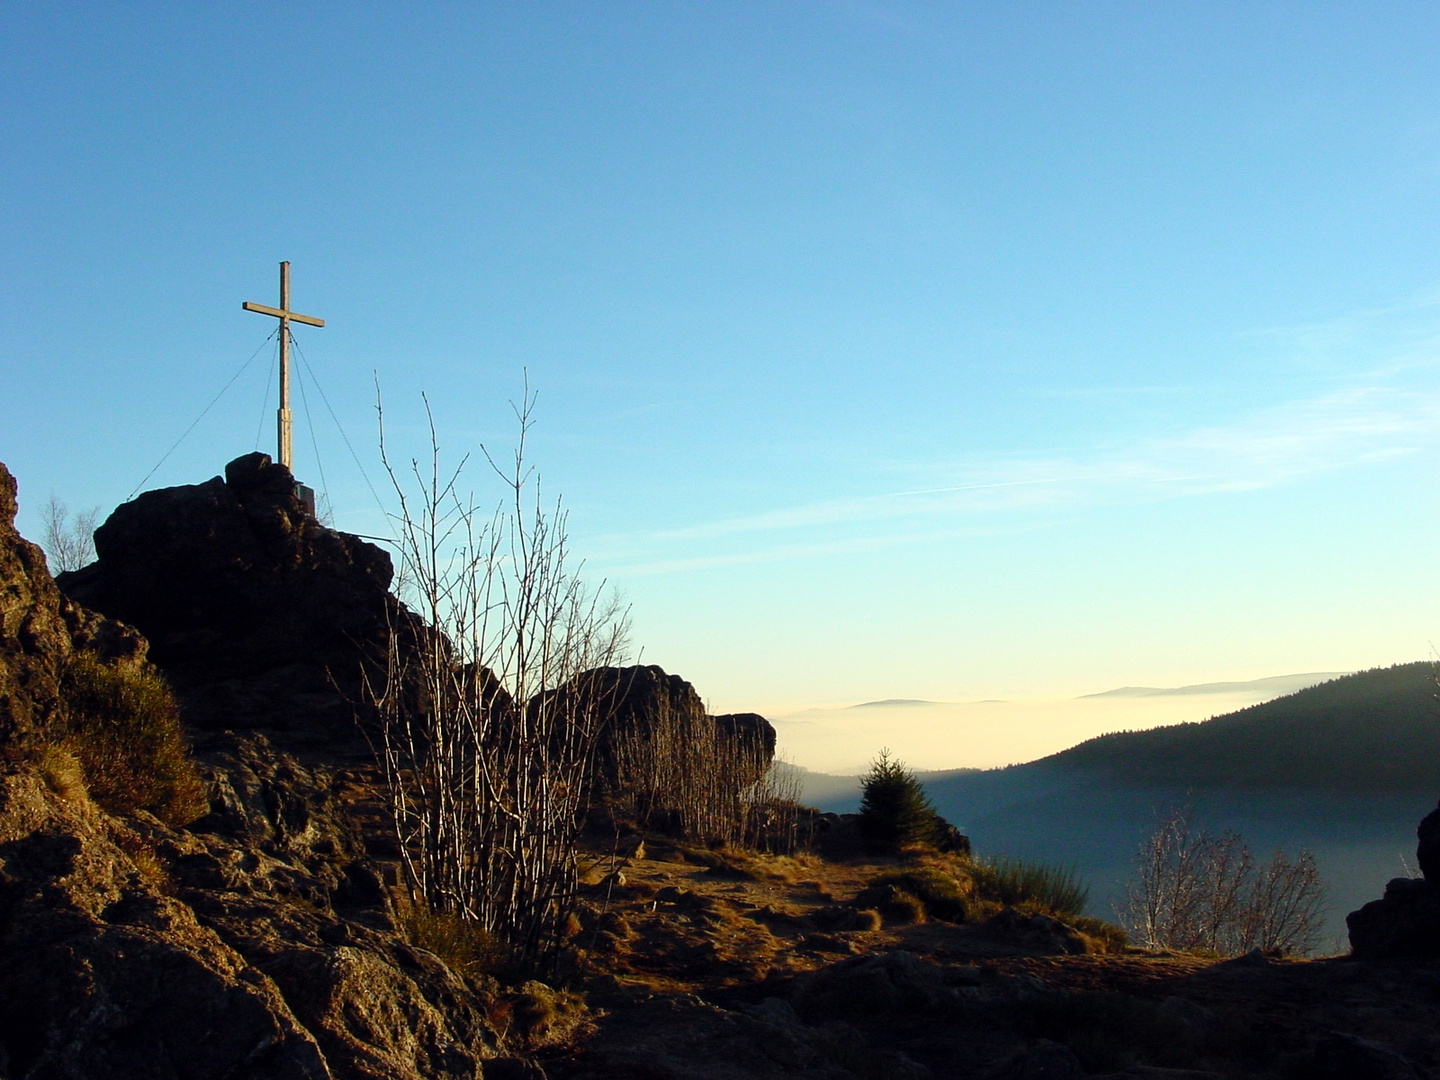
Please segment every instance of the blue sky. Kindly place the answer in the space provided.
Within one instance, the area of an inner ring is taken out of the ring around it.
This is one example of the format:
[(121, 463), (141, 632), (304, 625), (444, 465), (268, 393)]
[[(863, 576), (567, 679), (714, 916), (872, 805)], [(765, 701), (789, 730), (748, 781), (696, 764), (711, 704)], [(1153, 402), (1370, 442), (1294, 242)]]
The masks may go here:
[[(716, 708), (777, 710), (894, 697), (942, 699), (1079, 692), (1362, 667), (1430, 656), (1437, 625), (1437, 381), (1440, 377), (1440, 10), (1429, 4), (1099, 4), (723, 3), (343, 4), (8, 4), (0, 12), (0, 456), (21, 480), (23, 529), (38, 535), (38, 508), (52, 492), (75, 508), (122, 502), (257, 347), (261, 352), (147, 484), (198, 483), (258, 444), (269, 449), (267, 320), (240, 310), (242, 299), (274, 304), (277, 261), (293, 261), (293, 305), (329, 324), (296, 334), (370, 479), (375, 480), (374, 379), (383, 387), (392, 444), (422, 450), (421, 391), (430, 394), (447, 451), (508, 445), (523, 371), (540, 395), (532, 460), (570, 507), (574, 547), (629, 599), (643, 658), (690, 678)], [(327, 491), (339, 526), (373, 534), (386, 528), (365, 481), (318, 398), (296, 432), (299, 475)]]

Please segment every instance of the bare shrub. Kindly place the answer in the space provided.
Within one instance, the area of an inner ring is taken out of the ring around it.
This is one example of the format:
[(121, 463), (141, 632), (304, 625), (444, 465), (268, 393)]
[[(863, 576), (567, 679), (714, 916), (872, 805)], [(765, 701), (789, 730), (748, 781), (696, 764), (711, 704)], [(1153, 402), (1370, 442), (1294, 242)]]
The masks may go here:
[(741, 803), (744, 815), (744, 826), (741, 844), (751, 849), (782, 855), (793, 855), (808, 844), (802, 828), (802, 821), (808, 820), (811, 812), (802, 804), (803, 780), (800, 771), (787, 761), (776, 755), (770, 762), (756, 782), (742, 792)]
[(432, 417), (430, 455), (402, 472), (388, 458), (381, 416), (381, 453), (399, 504), (394, 517), (406, 609), (396, 610), (384, 683), (369, 690), (380, 719), (379, 752), (407, 883), (430, 913), (467, 919), (512, 950), (518, 962), (532, 965), (554, 955), (577, 884), (577, 845), (597, 734), (605, 720), (606, 697), (585, 692), (583, 673), (621, 659), (627, 624), (617, 603), (585, 585), (567, 547), (565, 512), (558, 502), (547, 509), (524, 453), (534, 399), (527, 392), (516, 411), (520, 433), (513, 459), (503, 466), (485, 454), (505, 493), (499, 508), (486, 515), (459, 486), (465, 459), (452, 469), (443, 467)]
[(99, 507), (76, 513), (72, 519), (65, 503), (53, 495), (41, 512), (44, 528), (44, 546), (53, 574), (77, 570), (93, 561), (96, 556), (93, 536), (99, 517)]
[(1147, 947), (1205, 951), (1232, 956), (1258, 948), (1304, 955), (1316, 946), (1322, 926), (1325, 889), (1312, 855), (1302, 850), (1293, 862), (1278, 849), (1267, 863), (1258, 864), (1246, 841), (1234, 831), (1217, 834), (1195, 825), (1192, 810), (1169, 814), (1142, 846), (1122, 917), (1133, 936)]
[(618, 734), (612, 741), (617, 793), (626, 806), (619, 808), (645, 826), (664, 830), (695, 842), (791, 854), (799, 847), (802, 781), (794, 767), (770, 756), (761, 742), (722, 731), (710, 717), (669, 712), (642, 729), (635, 726)]

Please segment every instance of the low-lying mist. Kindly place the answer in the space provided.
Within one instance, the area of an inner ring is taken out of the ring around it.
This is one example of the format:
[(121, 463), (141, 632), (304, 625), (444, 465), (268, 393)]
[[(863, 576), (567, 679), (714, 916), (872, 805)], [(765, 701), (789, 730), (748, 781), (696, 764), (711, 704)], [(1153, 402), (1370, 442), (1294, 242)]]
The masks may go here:
[(1038, 697), (964, 702), (885, 701), (840, 708), (814, 708), (774, 718), (782, 757), (811, 771), (842, 775), (862, 773), (882, 746), (913, 769), (990, 768), (1036, 760), (1101, 734), (1203, 720), (1278, 697), (1343, 674), (1336, 672), (1285, 676), (1244, 683), (1219, 683), (1173, 689), (1130, 688), (1077, 698)]

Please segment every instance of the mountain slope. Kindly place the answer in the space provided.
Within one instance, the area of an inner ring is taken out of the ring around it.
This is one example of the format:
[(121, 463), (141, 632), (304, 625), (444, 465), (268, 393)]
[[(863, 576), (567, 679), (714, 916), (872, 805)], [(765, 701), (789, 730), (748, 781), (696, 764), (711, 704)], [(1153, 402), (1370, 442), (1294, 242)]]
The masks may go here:
[(1135, 785), (1260, 788), (1317, 788), (1331, 792), (1440, 790), (1440, 712), (1434, 663), (1419, 662), (1361, 672), (1329, 681), (1274, 700), (1202, 722), (1100, 736), (1037, 762), (1072, 770), (1105, 773), (1112, 781)]

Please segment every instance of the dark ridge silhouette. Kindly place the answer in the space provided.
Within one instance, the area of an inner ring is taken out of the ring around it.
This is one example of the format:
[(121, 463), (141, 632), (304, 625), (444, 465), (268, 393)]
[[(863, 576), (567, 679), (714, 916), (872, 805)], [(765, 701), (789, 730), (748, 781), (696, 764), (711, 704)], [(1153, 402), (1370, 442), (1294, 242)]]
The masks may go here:
[(1063, 768), (1105, 772), (1115, 782), (1142, 785), (1260, 788), (1322, 788), (1332, 792), (1433, 790), (1440, 786), (1440, 701), (1437, 697), (1436, 664), (1418, 662), (1360, 672), (1310, 687), (1284, 697), (1205, 721), (1101, 736), (1040, 760)]

